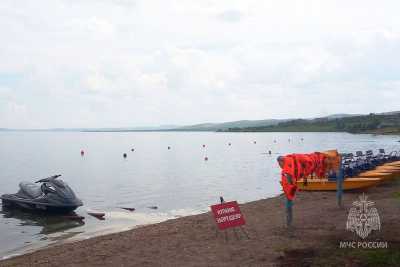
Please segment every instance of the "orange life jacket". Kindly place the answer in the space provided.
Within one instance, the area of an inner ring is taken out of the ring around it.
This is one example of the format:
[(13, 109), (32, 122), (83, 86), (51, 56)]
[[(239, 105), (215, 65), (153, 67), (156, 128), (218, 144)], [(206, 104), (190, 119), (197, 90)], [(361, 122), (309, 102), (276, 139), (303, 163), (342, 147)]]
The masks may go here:
[(325, 160), (324, 164), (326, 171), (327, 172), (332, 171), (330, 172), (335, 172), (337, 173), (339, 171), (341, 162), (341, 157), (337, 150), (330, 150), (322, 152), (325, 156)]
[(290, 154), (292, 155), (287, 155), (283, 158), (283, 162), (282, 173), (284, 173), (290, 175), (292, 178), (297, 180), (298, 173), (297, 162), (295, 157), (294, 154)]
[(310, 156), (307, 154), (294, 154), (294, 155), (296, 158), (297, 165), (298, 171), (298, 175), (297, 179), (306, 178), (313, 173), (314, 169), (314, 165), (312, 160)]
[(293, 179), (289, 178), (288, 175), (282, 172), (281, 180), (281, 184), (284, 192), (288, 200), (293, 200), (295, 196), (295, 194), (297, 190), (297, 186), (294, 182), (293, 184)]
[(293, 199), (297, 190), (297, 180), (304, 179), (305, 184), (307, 183), (307, 179), (310, 175), (314, 174), (319, 177), (323, 177), (326, 171), (324, 161), (325, 163), (325, 155), (318, 152), (308, 154), (290, 154), (285, 156), (281, 159), (282, 161), (281, 183), (284, 192), (286, 196), (289, 200)]
[(282, 158), (283, 162), (283, 163), (281, 175), (281, 184), (283, 188), (283, 190), (287, 198), (287, 199), (292, 200), (294, 199), (296, 191), (297, 191), (297, 187), (296, 183), (298, 175), (299, 175), (298, 164), (295, 156), (292, 154), (293, 155), (288, 155)]
[(309, 155), (313, 163), (314, 167), (314, 172), (317, 177), (324, 177), (326, 172), (325, 163), (325, 158), (326, 156), (322, 153), (316, 152)]

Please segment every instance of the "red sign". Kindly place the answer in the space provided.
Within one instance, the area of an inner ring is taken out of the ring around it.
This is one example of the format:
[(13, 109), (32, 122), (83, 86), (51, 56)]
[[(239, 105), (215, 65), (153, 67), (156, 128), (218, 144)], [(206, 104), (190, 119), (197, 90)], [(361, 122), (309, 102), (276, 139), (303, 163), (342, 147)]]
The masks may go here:
[(211, 209), (213, 213), (214, 217), (219, 229), (222, 230), (232, 227), (235, 227), (240, 226), (245, 224), (244, 216), (243, 215), (240, 210), (238, 203), (235, 201), (230, 201), (232, 202), (227, 202), (211, 206)]

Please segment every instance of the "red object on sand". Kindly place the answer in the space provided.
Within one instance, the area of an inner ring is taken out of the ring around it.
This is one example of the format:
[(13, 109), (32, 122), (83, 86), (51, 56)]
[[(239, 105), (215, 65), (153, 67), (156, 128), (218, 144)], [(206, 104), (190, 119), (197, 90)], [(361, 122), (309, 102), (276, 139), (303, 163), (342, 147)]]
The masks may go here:
[(219, 229), (222, 230), (233, 227), (236, 227), (244, 225), (245, 223), (244, 217), (240, 210), (238, 203), (235, 201), (230, 201), (232, 202), (227, 202), (219, 204), (213, 205), (211, 207), (212, 212), (214, 216), (215, 221)]

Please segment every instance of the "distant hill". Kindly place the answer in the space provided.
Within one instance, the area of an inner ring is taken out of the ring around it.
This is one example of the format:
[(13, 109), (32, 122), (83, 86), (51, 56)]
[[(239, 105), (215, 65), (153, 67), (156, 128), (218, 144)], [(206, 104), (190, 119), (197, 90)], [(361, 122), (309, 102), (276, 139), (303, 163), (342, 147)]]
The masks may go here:
[(361, 116), (364, 114), (332, 114), (334, 115), (325, 116), (327, 117), (323, 117), (321, 118), (332, 119), (337, 119), (350, 117)]
[(274, 125), (287, 120), (268, 119), (266, 120), (244, 120), (228, 122), (220, 123), (208, 123), (185, 126), (173, 129), (173, 130), (184, 131), (209, 131), (226, 130), (230, 128), (234, 128), (238, 127), (239, 128), (254, 127), (261, 126)]
[[(242, 120), (229, 122), (217, 123), (207, 123), (185, 126), (173, 129), (179, 131), (223, 131), (228, 130), (234, 128), (248, 128), (263, 127), (276, 125), (280, 123), (292, 121), (298, 119), (276, 119), (254, 120)], [(360, 116), (357, 114), (334, 114), (322, 118), (329, 120), (339, 118), (347, 117)], [(309, 119), (303, 119), (306, 120), (313, 120), (314, 118)]]
[(334, 117), (330, 116), (321, 118), (316, 118), (311, 120), (297, 119), (279, 123), (274, 125), (253, 127), (234, 128), (230, 128), (227, 130), (222, 130), (220, 131), (241, 132), (339, 132), (362, 133), (391, 134), (400, 134), (400, 112), (391, 112), (387, 113), (375, 114), (350, 116)]

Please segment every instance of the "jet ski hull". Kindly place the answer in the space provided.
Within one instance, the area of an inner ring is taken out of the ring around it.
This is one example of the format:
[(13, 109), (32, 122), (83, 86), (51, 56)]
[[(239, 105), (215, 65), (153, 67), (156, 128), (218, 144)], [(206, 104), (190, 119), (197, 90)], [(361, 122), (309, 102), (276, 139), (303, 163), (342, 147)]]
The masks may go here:
[(18, 198), (17, 196), (13, 195), (3, 195), (0, 197), (2, 200), (2, 205), (11, 208), (18, 208), (26, 210), (53, 213), (69, 213), (75, 210), (80, 206), (83, 204), (79, 201), (78, 203), (69, 205), (54, 205), (47, 203), (43, 203), (37, 202), (30, 200)]

